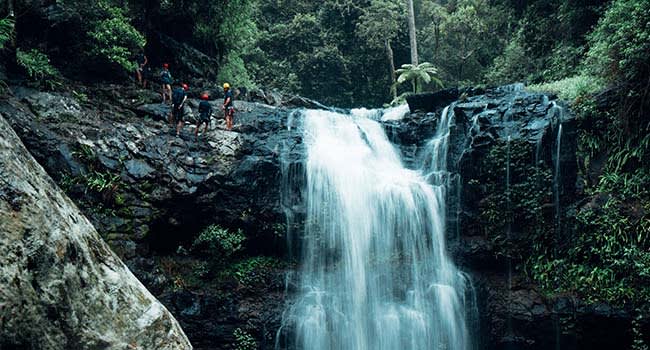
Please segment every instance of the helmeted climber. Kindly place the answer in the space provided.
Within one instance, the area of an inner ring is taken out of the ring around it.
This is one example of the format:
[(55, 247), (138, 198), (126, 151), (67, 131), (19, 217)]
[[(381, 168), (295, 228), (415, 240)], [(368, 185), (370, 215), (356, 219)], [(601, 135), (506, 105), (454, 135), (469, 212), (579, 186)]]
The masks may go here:
[(212, 107), (209, 102), (209, 94), (205, 91), (201, 96), (201, 101), (198, 106), (199, 118), (196, 125), (195, 135), (198, 140), (199, 130), (202, 124), (205, 124), (203, 135), (207, 133), (210, 124), (210, 120), (212, 112)]
[(229, 83), (223, 83), (224, 95), (224, 102), (222, 108), (224, 111), (226, 123), (226, 129), (231, 130), (233, 125), (234, 107), (234, 96)]
[(169, 101), (173, 100), (172, 99), (172, 92), (171, 85), (173, 80), (171, 74), (169, 70), (169, 64), (164, 62), (162, 71), (160, 76), (162, 84), (162, 103), (166, 103), (165, 102), (169, 96)]
[(171, 99), (172, 103), (172, 107), (171, 118), (173, 124), (176, 123), (176, 136), (180, 138), (180, 132), (184, 124), (184, 104), (187, 99), (187, 92), (189, 89), (188, 85), (184, 83), (179, 83), (177, 87), (173, 91)]

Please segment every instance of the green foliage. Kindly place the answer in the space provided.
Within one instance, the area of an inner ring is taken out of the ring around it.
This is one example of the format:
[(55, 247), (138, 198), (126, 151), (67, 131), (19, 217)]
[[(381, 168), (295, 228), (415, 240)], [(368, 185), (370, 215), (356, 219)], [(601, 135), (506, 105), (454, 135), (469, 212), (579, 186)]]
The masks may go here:
[(36, 49), (32, 49), (28, 51), (24, 51), (19, 48), (16, 52), (16, 59), (18, 64), (26, 70), (29, 77), (38, 82), (44, 87), (51, 89), (61, 85), (61, 76), (58, 70), (51, 65), (49, 57), (45, 54)]
[(423, 91), (423, 87), (431, 83), (435, 85), (442, 87), (443, 85), (441, 80), (437, 77), (438, 69), (428, 62), (424, 62), (417, 65), (409, 64), (403, 64), (400, 69), (396, 69), (396, 73), (398, 74), (397, 83), (402, 84), (406, 82), (410, 82), (413, 89), (413, 93), (418, 93)]
[[(538, 245), (529, 262), (529, 269), (533, 278), (549, 292), (572, 292), (591, 302), (606, 302), (616, 305), (643, 306), (650, 297), (650, 177), (650, 137), (644, 129), (630, 129), (625, 127), (627, 120), (617, 112), (617, 107), (600, 109), (592, 97), (585, 95), (577, 97), (573, 107), (579, 123), (578, 148), (579, 169), (585, 179), (584, 190), (591, 200), (577, 209), (572, 238), (554, 251), (549, 251), (546, 245)], [(594, 165), (593, 159), (604, 159), (604, 164)], [(593, 177), (593, 168), (602, 170)], [(642, 348), (643, 344), (636, 341), (635, 346)]]
[(202, 231), (194, 240), (191, 249), (195, 252), (213, 257), (219, 261), (223, 261), (234, 256), (243, 250), (243, 243), (245, 242), (246, 238), (242, 231), (240, 230), (233, 232), (215, 225), (211, 225)]
[(233, 86), (239, 87), (244, 86), (248, 88), (255, 88), (256, 86), (250, 76), (248, 71), (245, 66), (244, 60), (239, 56), (233, 53), (227, 57), (225, 63), (221, 67), (218, 74), (218, 81), (223, 82), (229, 82)]
[(370, 44), (377, 46), (383, 49), (386, 42), (392, 41), (398, 36), (400, 27), (406, 20), (404, 15), (405, 11), (403, 2), (397, 2), (385, 0), (373, 0), (367, 8), (363, 9), (363, 13), (359, 18), (356, 29), (358, 36)]
[(14, 37), (14, 31), (15, 21), (10, 18), (4, 18), (0, 20), (0, 49), (4, 48), (5, 43), (13, 39)]
[(590, 49), (587, 54), (586, 69), (594, 75), (602, 76), (610, 81), (624, 80), (636, 81), (648, 76), (650, 68), (647, 63), (650, 56), (650, 27), (648, 23), (648, 13), (650, 13), (650, 1), (644, 0), (614, 0), (593, 32), (589, 36)]
[[(529, 255), (531, 248), (526, 248), (530, 242), (537, 242), (549, 245), (553, 242), (543, 235), (549, 233), (548, 237), (552, 237), (553, 230), (548, 228), (553, 226), (547, 215), (543, 215), (545, 205), (551, 201), (553, 180), (551, 170), (544, 163), (536, 164), (532, 161), (534, 147), (524, 140), (516, 139), (509, 142), (502, 142), (492, 147), (486, 157), (482, 159), (480, 165), (480, 177), (469, 179), (468, 186), (483, 198), (478, 205), (480, 225), (484, 230), (484, 234), (499, 248), (498, 254), (518, 259)], [(518, 242), (514, 237), (508, 237), (508, 231), (526, 233), (529, 237), (518, 237), (524, 241)], [(509, 184), (507, 176), (510, 171)]]
[(86, 192), (90, 191), (94, 191), (99, 193), (103, 193), (106, 191), (115, 191), (118, 186), (120, 177), (119, 174), (113, 174), (106, 172), (100, 172), (92, 171), (83, 177), (85, 184)]
[(87, 33), (92, 40), (92, 52), (96, 55), (116, 64), (129, 71), (134, 70), (137, 66), (132, 60), (133, 55), (142, 49), (146, 43), (146, 38), (130, 24), (125, 9), (111, 4), (107, 1), (100, 1), (97, 6), (103, 13), (91, 24), (92, 29)]
[(603, 86), (603, 84), (598, 77), (586, 75), (579, 75), (543, 84), (534, 84), (527, 87), (529, 90), (547, 93), (554, 93), (564, 100), (573, 102), (580, 97), (588, 96), (600, 90)]
[(536, 0), (525, 2), (523, 7), (514, 6), (516, 15), (506, 24), (513, 30), (505, 32), (508, 44), (502, 52), (496, 54), (491, 67), (485, 73), (485, 80), (492, 84), (500, 84), (520, 81), (535, 84), (558, 80), (582, 74), (579, 68), (584, 55), (585, 37), (599, 17), (599, 11), (598, 0), (589, 4), (566, 0), (556, 0), (546, 1)]
[(283, 266), (282, 262), (275, 258), (263, 256), (255, 256), (238, 262), (229, 267), (229, 274), (233, 275), (240, 285), (248, 289), (262, 288), (270, 284), (273, 278), (272, 273), (279, 268)]
[(520, 35), (515, 35), (510, 41), (505, 48), (503, 53), (495, 58), (492, 67), (486, 73), (486, 80), (493, 84), (505, 84), (513, 82), (524, 81), (527, 77), (531, 70), (532, 61), (528, 55), (525, 48)]
[(237, 328), (233, 333), (235, 340), (235, 350), (257, 350), (257, 343), (252, 335), (241, 328)]

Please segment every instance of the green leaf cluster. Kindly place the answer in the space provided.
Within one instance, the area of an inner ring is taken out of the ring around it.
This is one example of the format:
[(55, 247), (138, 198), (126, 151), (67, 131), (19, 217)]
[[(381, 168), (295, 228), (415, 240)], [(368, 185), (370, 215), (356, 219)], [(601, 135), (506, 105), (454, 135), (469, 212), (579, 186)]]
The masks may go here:
[(17, 49), (16, 54), (16, 60), (19, 66), (23, 67), (26, 70), (29, 77), (36, 81), (44, 87), (51, 89), (61, 85), (61, 76), (58, 70), (51, 65), (49, 57), (47, 55), (36, 49), (32, 49), (28, 51), (24, 51), (20, 49)]
[(274, 271), (283, 266), (284, 264), (276, 258), (264, 256), (257, 256), (242, 260), (233, 264), (228, 269), (227, 273), (233, 275), (240, 285), (245, 288), (255, 290), (267, 286), (272, 283)]
[(11, 41), (14, 37), (14, 31), (15, 21), (10, 18), (2, 18), (0, 21), (0, 49), (3, 49), (6, 42)]
[(425, 86), (432, 83), (434, 85), (441, 87), (443, 86), (442, 81), (437, 77), (438, 69), (428, 62), (423, 62), (417, 65), (409, 64), (402, 65), (401, 68), (396, 70), (397, 75), (398, 73), (397, 83), (402, 84), (406, 82), (410, 82), (413, 89), (413, 93), (418, 93), (422, 92)]
[(256, 350), (258, 347), (254, 337), (249, 333), (241, 328), (234, 329), (233, 336), (235, 341), (234, 350)]
[(635, 81), (648, 76), (650, 69), (648, 65), (648, 57), (650, 57), (650, 24), (647, 19), (650, 12), (650, 0), (615, 0), (607, 10), (595, 29), (589, 36), (589, 49), (586, 60), (586, 69), (594, 75), (606, 77), (609, 81), (627, 80)]
[(100, 11), (98, 18), (92, 22), (91, 29), (87, 34), (92, 40), (91, 50), (94, 54), (120, 66), (127, 71), (131, 71), (135, 69), (136, 65), (132, 58), (135, 53), (142, 50), (146, 42), (145, 37), (130, 24), (130, 20), (126, 14), (126, 9), (122, 8), (107, 1), (101, 1), (97, 4)]
[(191, 248), (193, 251), (203, 255), (212, 257), (217, 261), (222, 262), (233, 257), (244, 249), (243, 245), (246, 239), (245, 235), (240, 229), (236, 231), (232, 232), (217, 225), (211, 225), (204, 229), (194, 240)]

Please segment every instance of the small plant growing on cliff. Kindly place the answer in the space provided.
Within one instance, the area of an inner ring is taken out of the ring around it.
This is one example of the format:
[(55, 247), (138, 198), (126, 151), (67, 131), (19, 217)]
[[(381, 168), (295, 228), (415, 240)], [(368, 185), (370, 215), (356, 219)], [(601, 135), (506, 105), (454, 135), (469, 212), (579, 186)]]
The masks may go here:
[(32, 49), (28, 51), (24, 51), (19, 48), (16, 53), (16, 59), (18, 64), (25, 69), (29, 77), (38, 82), (44, 87), (49, 89), (53, 89), (61, 85), (60, 80), (61, 76), (58, 70), (51, 65), (49, 57), (45, 54), (36, 49)]
[(230, 267), (228, 273), (232, 274), (240, 285), (245, 288), (255, 289), (262, 288), (265, 286), (269, 286), (272, 282), (273, 271), (283, 266), (283, 263), (276, 258), (263, 256), (258, 256), (246, 259), (236, 263)]
[(12, 40), (14, 37), (14, 31), (15, 21), (10, 18), (4, 18), (0, 20), (0, 49), (4, 48), (4, 44), (8, 41)]
[(198, 253), (214, 257), (218, 257), (222, 259), (226, 259), (231, 257), (243, 250), (243, 244), (246, 238), (242, 231), (239, 228), (236, 232), (232, 232), (217, 225), (211, 225), (202, 231), (197, 238), (193, 241), (192, 250)]
[(253, 350), (257, 349), (257, 343), (254, 338), (251, 334), (245, 331), (238, 327), (233, 333), (235, 340), (235, 350)]

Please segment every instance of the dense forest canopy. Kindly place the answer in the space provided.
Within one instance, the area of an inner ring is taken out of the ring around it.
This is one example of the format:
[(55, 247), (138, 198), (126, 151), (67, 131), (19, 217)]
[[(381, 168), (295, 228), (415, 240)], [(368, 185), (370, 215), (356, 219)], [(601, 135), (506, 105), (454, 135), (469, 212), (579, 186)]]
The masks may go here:
[[(216, 59), (219, 80), (229, 80), (239, 86), (273, 88), (295, 93), (340, 106), (380, 105), (391, 102), (395, 69), (411, 62), (406, 3), (383, 0), (343, 0), (318, 2), (293, 0), (191, 1), (178, 0), (152, 1), (80, 0), (48, 1), (47, 14), (33, 11), (39, 1), (9, 0), (3, 15), (15, 14), (18, 49), (25, 52), (36, 49), (77, 77), (89, 72), (113, 77), (120, 68), (128, 70), (135, 54), (143, 47), (155, 64), (175, 59), (166, 42), (171, 40), (190, 45), (201, 53)], [(607, 57), (614, 61), (616, 55), (634, 55), (633, 50), (612, 53), (605, 30), (615, 33), (645, 29), (632, 26), (634, 8), (647, 11), (647, 1), (570, 0), (414, 0), (413, 4), (419, 62), (431, 62), (445, 87), (507, 83), (518, 81), (535, 84), (590, 74), (600, 78), (617, 73), (604, 63)], [(45, 16), (53, 28), (47, 32), (33, 32), (34, 24), (43, 21)], [(399, 93), (410, 91), (410, 84), (398, 84)], [(421, 89), (430, 90), (439, 88), (438, 84), (430, 83)], [(77, 65), (64, 65), (72, 58)]]

